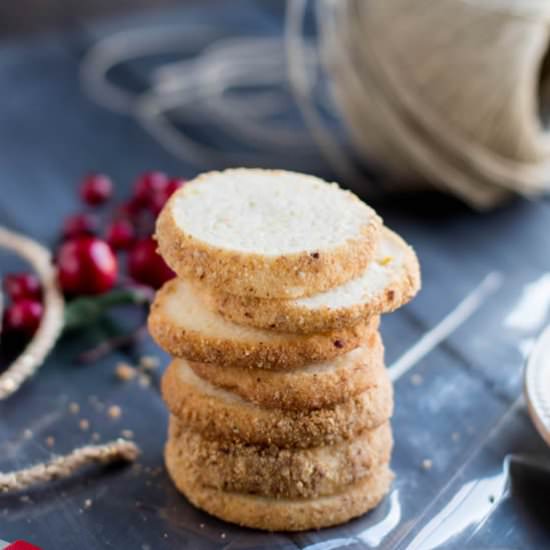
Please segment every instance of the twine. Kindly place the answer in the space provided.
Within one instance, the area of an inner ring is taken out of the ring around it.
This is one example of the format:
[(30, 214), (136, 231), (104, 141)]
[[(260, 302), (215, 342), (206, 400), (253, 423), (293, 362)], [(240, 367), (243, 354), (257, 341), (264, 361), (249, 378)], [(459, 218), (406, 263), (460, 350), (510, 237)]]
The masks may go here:
[(0, 493), (4, 493), (22, 491), (35, 485), (61, 479), (66, 479), (78, 470), (92, 464), (106, 465), (118, 462), (134, 462), (139, 453), (138, 447), (132, 442), (121, 438), (105, 444), (84, 446), (73, 451), (68, 455), (57, 457), (48, 462), (41, 463), (29, 468), (11, 472), (0, 473)]
[[(149, 87), (141, 96), (131, 96), (106, 78), (110, 69), (135, 57), (165, 49), (176, 49), (194, 27), (126, 30), (100, 41), (89, 51), (82, 64), (82, 78), (86, 89), (97, 101), (110, 108), (132, 114), (172, 153), (197, 166), (267, 165), (277, 151), (284, 153), (288, 166), (297, 155), (306, 171), (311, 160), (311, 137), (340, 178), (363, 194), (375, 193), (379, 185), (365, 177), (362, 168), (321, 114), (323, 110), (337, 112), (356, 157), (384, 168), (387, 186), (399, 182), (401, 186), (418, 186), (420, 182), (452, 193), (479, 210), (493, 207), (517, 193), (532, 197), (550, 189), (550, 136), (546, 131), (544, 105), (550, 98), (550, 64), (545, 61), (550, 40), (550, 2), (540, 0), (287, 0), (284, 45), (268, 38), (251, 37), (213, 41), (209, 34), (207, 47), (198, 39), (194, 41), (198, 54), (194, 58), (168, 64), (153, 71)], [(169, 114), (174, 112), (219, 125), (254, 151), (241, 154), (206, 146), (180, 131)], [(294, 99), (309, 130), (310, 137), (273, 122)], [(317, 45), (302, 31), (308, 4), (317, 17)], [(316, 92), (327, 79), (333, 100), (319, 108)], [(238, 94), (239, 86), (260, 88), (257, 94)], [(184, 42), (185, 48), (193, 48), (193, 40)], [(270, 96), (262, 88), (270, 85)], [(286, 94), (289, 83), (292, 95)]]
[(56, 275), (49, 250), (30, 238), (0, 227), (0, 246), (11, 250), (29, 262), (34, 269), (41, 283), (43, 292), (43, 316), (39, 327), (33, 338), (24, 350), (0, 377), (0, 400), (5, 399), (17, 391), (22, 384), (35, 373), (42, 364), (47, 355), (53, 347), (63, 328), (64, 316), (64, 302), (63, 297), (57, 286)]
[(513, 193), (532, 196), (550, 189), (550, 136), (545, 129), (542, 112), (545, 101), (544, 91), (549, 78), (542, 70), (550, 38), (550, 4), (531, 0), (497, 2), (485, 0), (476, 3), (463, 0), (395, 0), (391, 2), (348, 0), (344, 2), (322, 2), (318, 3), (322, 57), (336, 99), (335, 103), (350, 130), (353, 144), (361, 156), (377, 159), (401, 177), (422, 179), (459, 196), (471, 205), (482, 209), (494, 206)]

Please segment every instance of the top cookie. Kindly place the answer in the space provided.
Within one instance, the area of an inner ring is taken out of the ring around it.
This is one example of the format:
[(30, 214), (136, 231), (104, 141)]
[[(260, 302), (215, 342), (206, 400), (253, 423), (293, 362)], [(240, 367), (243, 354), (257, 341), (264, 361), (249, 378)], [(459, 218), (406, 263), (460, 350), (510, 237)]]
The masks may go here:
[(381, 227), (381, 221), (374, 211), (352, 194), (313, 176), (284, 171), (239, 168), (204, 174), (189, 182), (171, 198), (157, 220), (156, 236), (160, 252), (170, 266), (181, 276), (198, 278), (213, 289), (236, 295), (270, 298), (293, 298), (315, 294), (341, 284), (359, 275), (373, 257)]

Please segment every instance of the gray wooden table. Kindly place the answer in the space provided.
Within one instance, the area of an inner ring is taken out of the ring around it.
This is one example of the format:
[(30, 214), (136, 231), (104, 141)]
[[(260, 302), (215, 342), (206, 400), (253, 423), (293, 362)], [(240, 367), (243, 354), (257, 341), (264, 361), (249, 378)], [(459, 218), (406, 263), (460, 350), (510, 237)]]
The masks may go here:
[[(131, 429), (143, 452), (137, 467), (90, 471), (72, 480), (31, 492), (28, 497), (0, 495), (0, 539), (27, 538), (47, 550), (54, 549), (297, 548), (488, 548), (541, 549), (550, 547), (548, 451), (532, 426), (521, 399), (523, 363), (533, 340), (548, 321), (550, 306), (550, 202), (518, 200), (494, 212), (482, 215), (473, 213), (452, 200), (430, 194), (376, 202), (386, 222), (414, 245), (422, 263), (424, 290), (412, 304), (382, 321), (387, 363), (395, 379), (396, 407), (394, 418), (395, 450), (392, 464), (397, 476), (391, 494), (376, 511), (345, 526), (316, 533), (268, 535), (227, 525), (192, 508), (172, 487), (161, 465), (167, 415), (156, 384), (148, 387), (118, 381), (113, 374), (115, 363), (136, 357), (120, 352), (82, 368), (74, 360), (83, 342), (64, 339), (35, 379), (10, 400), (0, 403), (0, 470), (9, 470), (48, 458), (52, 451), (45, 443), (48, 436), (55, 439), (54, 451), (61, 453), (88, 442), (95, 431), (105, 440)], [(114, 114), (91, 102), (81, 89), (78, 77), (80, 58), (94, 38), (120, 28), (166, 21), (187, 23), (206, 18), (230, 26), (233, 32), (277, 30), (281, 25), (277, 7), (244, 1), (207, 6), (179, 7), (142, 16), (91, 24), (83, 21), (64, 33), (2, 42), (0, 56), (0, 222), (53, 245), (62, 218), (79, 208), (74, 187), (82, 173), (94, 168), (113, 174), (120, 198), (126, 194), (133, 178), (143, 170), (158, 168), (174, 174), (192, 176), (196, 168), (181, 163), (161, 148), (132, 118)], [(109, 420), (104, 409), (113, 403), (122, 406), (122, 418)], [(167, 360), (148, 339), (134, 354), (153, 353)], [(18, 267), (11, 258), (1, 255), (2, 272)], [(89, 419), (92, 428), (84, 433), (78, 425), (81, 418)], [(70, 402), (80, 403), (79, 415), (69, 413)], [(132, 70), (122, 76), (133, 82), (141, 76)], [(274, 165), (285, 167), (284, 160), (274, 157)]]

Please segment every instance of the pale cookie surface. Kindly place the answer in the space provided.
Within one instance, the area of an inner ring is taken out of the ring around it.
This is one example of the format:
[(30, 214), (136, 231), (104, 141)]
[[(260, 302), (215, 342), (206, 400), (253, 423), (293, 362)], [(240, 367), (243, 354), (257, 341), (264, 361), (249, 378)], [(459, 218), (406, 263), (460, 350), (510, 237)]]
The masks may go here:
[(169, 365), (162, 379), (162, 394), (171, 413), (192, 429), (200, 432), (206, 439), (242, 442), (260, 445), (274, 445), (285, 448), (304, 448), (332, 444), (345, 439), (353, 438), (366, 429), (374, 429), (388, 420), (393, 412), (393, 389), (387, 373), (383, 371), (377, 386), (351, 397), (346, 401), (322, 409), (308, 410), (288, 410), (263, 408), (244, 400), (234, 393), (216, 387), (197, 376), (185, 362)]
[(271, 497), (310, 498), (333, 494), (369, 475), (377, 467), (388, 462), (391, 454), (392, 442), (391, 428), (388, 421), (374, 430), (361, 432), (355, 439), (343, 441), (334, 445), (303, 449), (281, 449), (275, 446), (263, 447), (240, 443), (207, 440), (197, 432), (186, 427), (172, 415), (170, 419), (168, 442), (165, 451), (167, 459), (179, 470), (186, 470), (202, 485), (216, 489)]
[(224, 317), (237, 323), (286, 332), (312, 333), (323, 332), (349, 326), (365, 320), (372, 316), (393, 311), (411, 300), (420, 288), (420, 269), (415, 253), (400, 237), (388, 229), (383, 228), (374, 258), (359, 276), (341, 285), (327, 291), (307, 297), (288, 300), (279, 300), (237, 296), (225, 293), (210, 292), (208, 296), (212, 304)]
[(179, 276), (199, 278), (210, 287), (239, 295), (278, 298), (299, 297), (328, 289), (358, 275), (372, 258), (382, 223), (373, 210), (351, 193), (315, 177), (292, 172), (242, 168), (202, 174), (174, 194), (162, 211), (157, 223), (156, 236), (161, 254)]
[(379, 318), (374, 318), (364, 323), (318, 335), (306, 335), (279, 333), (240, 325), (226, 320), (218, 313), (209, 308), (202, 297), (201, 289), (182, 279), (175, 279), (165, 284), (157, 293), (148, 319), (149, 331), (158, 344), (171, 355), (200, 362), (213, 363), (220, 365), (285, 369), (334, 358), (360, 346), (378, 328)]
[(166, 456), (166, 464), (168, 472), (177, 487), (188, 499), (194, 505), (223, 520), (243, 526), (271, 531), (299, 531), (326, 527), (344, 523), (367, 512), (377, 506), (389, 490), (394, 476), (387, 465), (378, 466), (368, 477), (347, 487), (337, 494), (309, 499), (272, 498), (225, 491), (206, 487), (197, 482), (191, 473), (179, 468)]
[(345, 401), (352, 396), (377, 386), (385, 374), (383, 346), (379, 333), (374, 332), (361, 347), (331, 360), (284, 371), (268, 369), (254, 369), (243, 367), (230, 367), (189, 361), (188, 364), (196, 374), (216, 386), (230, 391), (245, 399), (263, 407), (299, 410), (321, 408)]

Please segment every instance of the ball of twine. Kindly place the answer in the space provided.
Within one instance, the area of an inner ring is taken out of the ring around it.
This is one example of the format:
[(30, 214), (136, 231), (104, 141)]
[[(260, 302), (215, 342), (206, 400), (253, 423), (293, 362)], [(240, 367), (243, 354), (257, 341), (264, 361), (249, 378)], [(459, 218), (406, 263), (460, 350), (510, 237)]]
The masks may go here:
[(550, 3), (533, 0), (391, 0), (347, 0), (343, 2), (322, 1), (316, 6), (319, 12), (321, 59), (328, 74), (336, 105), (350, 132), (352, 144), (359, 154), (377, 161), (402, 179), (425, 180), (458, 196), (476, 208), (490, 208), (515, 193), (532, 196), (550, 189), (550, 137), (545, 126), (546, 104), (550, 96), (550, 61), (547, 57), (550, 32)]
[[(343, 183), (368, 196), (380, 187), (366, 176), (361, 164), (380, 165), (387, 176), (385, 188), (425, 183), (454, 194), (477, 209), (488, 209), (515, 195), (534, 196), (550, 189), (550, 138), (546, 129), (550, 97), (550, 1), (536, 0), (287, 0), (284, 44), (271, 37), (216, 38), (217, 31), (199, 33), (207, 42), (201, 41), (193, 25), (134, 29), (117, 33), (98, 42), (85, 56), (81, 69), (84, 89), (104, 106), (134, 115), (170, 152), (199, 167), (220, 167), (237, 164), (269, 166), (279, 151), (289, 166), (298, 158), (303, 170), (318, 170), (320, 161), (311, 136)], [(149, 89), (137, 96), (117, 87), (106, 75), (115, 66), (148, 53), (194, 48), (195, 57), (159, 67), (152, 72)], [(174, 112), (190, 115), (218, 125), (247, 147), (247, 152), (227, 151), (205, 144), (180, 130), (171, 117)], [(293, 100), (299, 105), (310, 135), (275, 122)], [(316, 41), (303, 29), (309, 6), (315, 15), (318, 29)], [(343, 143), (327, 112), (336, 114), (345, 129), (354, 154), (350, 155), (348, 144)], [(316, 92), (316, 82), (327, 82), (331, 97)], [(249, 89), (270, 87), (269, 94)], [(237, 93), (241, 86), (249, 88), (245, 94)]]

